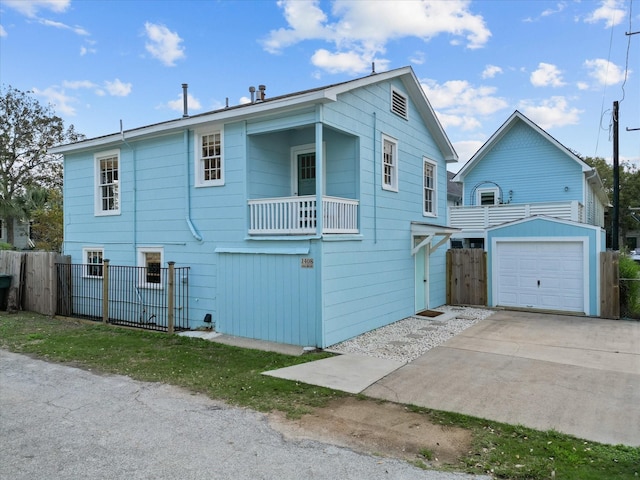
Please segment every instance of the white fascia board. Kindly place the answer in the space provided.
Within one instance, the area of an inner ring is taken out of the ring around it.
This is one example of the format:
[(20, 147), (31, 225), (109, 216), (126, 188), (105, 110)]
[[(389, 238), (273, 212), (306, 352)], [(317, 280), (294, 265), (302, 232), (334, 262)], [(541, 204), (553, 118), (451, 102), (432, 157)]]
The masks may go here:
[(337, 100), (335, 93), (327, 89), (302, 94), (271, 101), (256, 103), (250, 105), (234, 107), (205, 114), (201, 114), (138, 128), (91, 139), (72, 144), (62, 145), (49, 149), (49, 153), (58, 154), (71, 153), (112, 144), (120, 143), (124, 140), (133, 140), (143, 137), (150, 137), (170, 134), (192, 128), (209, 123), (222, 123), (230, 121), (239, 121), (251, 117), (256, 117), (282, 110), (297, 108), (315, 104), (333, 102)]
[(533, 221), (540, 220), (582, 228), (599, 231), (603, 230), (599, 226), (572, 221), (544, 215), (535, 215), (503, 223), (502, 224), (489, 227), (485, 230), (488, 232), (515, 225)]

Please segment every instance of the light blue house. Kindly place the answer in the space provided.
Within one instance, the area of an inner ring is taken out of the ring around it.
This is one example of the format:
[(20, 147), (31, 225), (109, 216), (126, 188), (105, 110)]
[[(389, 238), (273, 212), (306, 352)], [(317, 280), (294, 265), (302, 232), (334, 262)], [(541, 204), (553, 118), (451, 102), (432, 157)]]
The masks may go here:
[(509, 118), (462, 168), (452, 180), (462, 183), (462, 206), (449, 208), (451, 225), (462, 230), (452, 237), (452, 246), (484, 248), (488, 253), (488, 299), (491, 306), (518, 307), (599, 315), (600, 300), (599, 252), (605, 251), (604, 212), (608, 205), (608, 199), (597, 172), (520, 112), (516, 111)]
[(253, 102), (198, 115), (178, 119), (58, 147), (52, 151), (64, 154), (65, 252), (76, 263), (100, 264), (107, 257), (112, 265), (136, 265), (149, 268), (172, 261), (189, 268), (189, 312), (191, 329), (203, 326), (208, 313), (216, 330), (226, 334), (306, 346), (324, 347), (445, 303), (445, 244), (454, 229), (448, 228), (446, 164), (458, 159), (411, 68), (407, 67), (338, 84), (266, 99), (264, 86), (252, 90)]

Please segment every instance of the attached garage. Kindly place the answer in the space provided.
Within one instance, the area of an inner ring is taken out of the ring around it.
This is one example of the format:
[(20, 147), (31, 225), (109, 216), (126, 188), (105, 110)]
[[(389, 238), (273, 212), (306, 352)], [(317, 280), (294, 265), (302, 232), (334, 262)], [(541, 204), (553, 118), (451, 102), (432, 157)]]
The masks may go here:
[(579, 313), (598, 316), (599, 312), (599, 252), (604, 251), (604, 233), (601, 228), (547, 217), (531, 217), (491, 228), (487, 233), (487, 245), (490, 275), (489, 296), (491, 306), (499, 306)]

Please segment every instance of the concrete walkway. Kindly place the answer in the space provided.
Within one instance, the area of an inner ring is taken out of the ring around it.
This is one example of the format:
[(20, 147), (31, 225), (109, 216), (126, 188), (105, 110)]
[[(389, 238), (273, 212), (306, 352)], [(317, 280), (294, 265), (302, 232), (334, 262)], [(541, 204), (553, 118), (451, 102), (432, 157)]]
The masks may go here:
[[(366, 377), (369, 387), (359, 390), (362, 384), (355, 383), (346, 388), (360, 372), (371, 372), (365, 360), (348, 356), (333, 364), (334, 370), (328, 375), (326, 361), (308, 363), (297, 367), (295, 371), (283, 372), (278, 376), (357, 393), (361, 392), (370, 397), (466, 414), (512, 424), (521, 424), (541, 430), (553, 429), (593, 441), (640, 446), (640, 322), (607, 320), (582, 317), (505, 311), (496, 313), (407, 365), (380, 370), (378, 379)], [(371, 359), (370, 364), (380, 368), (379, 359)]]

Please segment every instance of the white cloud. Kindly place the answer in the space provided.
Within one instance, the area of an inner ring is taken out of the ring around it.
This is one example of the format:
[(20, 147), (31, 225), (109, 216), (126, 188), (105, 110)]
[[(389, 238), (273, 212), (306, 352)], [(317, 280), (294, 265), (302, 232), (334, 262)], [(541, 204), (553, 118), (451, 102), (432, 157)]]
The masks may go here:
[[(168, 108), (174, 111), (183, 112), (184, 106), (184, 101), (181, 93), (176, 100), (172, 100), (167, 102)], [(187, 96), (188, 110), (199, 110), (203, 108), (199, 100), (188, 93)]]
[(564, 96), (554, 96), (544, 100), (540, 104), (536, 104), (532, 101), (524, 100), (520, 102), (518, 109), (543, 129), (547, 130), (554, 127), (559, 127), (578, 124), (580, 115), (583, 111), (576, 108), (571, 108)]
[[(346, 72), (350, 74), (358, 74), (371, 68), (371, 61), (367, 58), (355, 52), (332, 53), (324, 49), (320, 49), (315, 52), (311, 58), (311, 61), (313, 65), (331, 73), (335, 73)], [(389, 64), (387, 60), (372, 59), (376, 62), (376, 68), (380, 70), (385, 70)]]
[(468, 81), (462, 80), (454, 80), (448, 81), (440, 85), (431, 80), (427, 80), (422, 83), (424, 91), (432, 105), (435, 109), (445, 110), (449, 113), (472, 115), (490, 115), (508, 106), (507, 102), (502, 98), (495, 95), (497, 88), (485, 86), (474, 87)]
[(4, 37), (8, 36), (7, 32), (6, 31), (2, 25), (0, 25), (0, 37)]
[(454, 80), (439, 84), (432, 80), (422, 80), (422, 87), (433, 108), (437, 111), (437, 115), (445, 129), (454, 127), (467, 131), (477, 130), (482, 127), (481, 117), (487, 117), (498, 111), (508, 107), (508, 103), (502, 98), (495, 95), (497, 88), (484, 86), (474, 87), (469, 82), (462, 80)]
[[(117, 78), (113, 81), (104, 81), (103, 85), (99, 85), (89, 80), (76, 80), (72, 81), (64, 80), (62, 86), (67, 89), (76, 90), (84, 89), (93, 90), (96, 95), (101, 96), (108, 94), (111, 96), (122, 96), (120, 97), (128, 96), (132, 90), (132, 84), (123, 82)], [(58, 87), (49, 87), (53, 89)]]
[(41, 90), (34, 88), (32, 89), (35, 95), (45, 98), (47, 102), (53, 106), (57, 113), (61, 112), (63, 114), (70, 116), (75, 116), (76, 112), (75, 108), (71, 104), (76, 101), (73, 97), (67, 96), (64, 91), (55, 86)]
[(166, 66), (175, 66), (175, 61), (185, 57), (184, 48), (181, 44), (183, 40), (177, 33), (169, 30), (166, 26), (147, 22), (145, 25), (145, 31), (149, 41), (146, 44), (146, 50), (155, 58), (159, 60)]
[(52, 27), (60, 29), (69, 30), (77, 34), (82, 36), (86, 36), (90, 35), (88, 31), (82, 27), (78, 26), (70, 26), (66, 24), (60, 22), (44, 19), (38, 19), (39, 23), (43, 25)]
[[(459, 43), (461, 38), (465, 39), (467, 48), (474, 49), (483, 47), (491, 36), (482, 16), (472, 14), (469, 10), (470, 0), (452, 0), (446, 1), (378, 0), (373, 8), (370, 2), (339, 0), (333, 1), (331, 15), (337, 20), (331, 23), (327, 14), (320, 7), (319, 0), (279, 0), (278, 5), (282, 10), (289, 27), (271, 31), (263, 43), (265, 50), (271, 53), (279, 53), (287, 47), (306, 40), (319, 40), (334, 44), (336, 51), (330, 52), (326, 49), (320, 49), (314, 54), (316, 65), (321, 66), (331, 72), (342, 72), (361, 73), (368, 70), (373, 59), (379, 64), (387, 61), (380, 58), (388, 41), (408, 37), (417, 37), (427, 41), (441, 34), (447, 34), (453, 37), (452, 43)], [(347, 57), (357, 61), (357, 66), (344, 64)]]
[(90, 53), (90, 54), (94, 54), (98, 51), (94, 48), (83, 46), (81, 46), (80, 49), (80, 56), (84, 56)]
[(501, 67), (493, 65), (487, 65), (481, 75), (483, 79), (489, 78), (493, 78), (498, 74), (504, 73)]
[(555, 9), (551, 8), (549, 8), (545, 10), (541, 13), (541, 17), (544, 17), (554, 15), (554, 14), (562, 12), (566, 7), (566, 2), (562, 1), (564, 2), (558, 2), (556, 5)]
[(62, 85), (66, 88), (77, 90), (75, 89), (90, 89), (98, 87), (96, 84), (88, 80), (83, 80), (69, 81), (65, 80)]
[(35, 17), (39, 10), (49, 10), (56, 13), (64, 12), (71, 5), (71, 0), (4, 0), (3, 3), (8, 6), (29, 17)]
[(113, 81), (105, 81), (105, 88), (111, 96), (118, 96), (123, 97), (127, 96), (131, 93), (132, 87), (132, 83), (124, 83), (119, 79), (117, 78)]
[(530, 77), (531, 84), (536, 87), (545, 87), (549, 86), (554, 87), (559, 87), (565, 85), (565, 83), (562, 79), (561, 71), (555, 65), (542, 62), (538, 64), (538, 69), (533, 72)]
[(625, 15), (624, 4), (623, 0), (602, 0), (599, 7), (589, 14), (585, 19), (585, 23), (597, 23), (600, 21), (605, 21), (605, 28), (609, 28), (618, 24), (621, 23)]
[(598, 85), (612, 85), (620, 83), (625, 79), (625, 73), (623, 69), (605, 59), (593, 59), (584, 61), (584, 66), (588, 69), (588, 74), (591, 78), (595, 79)]
[(475, 140), (466, 140), (464, 141), (459, 141), (453, 143), (455, 149), (458, 154), (459, 158), (459, 162), (457, 166), (452, 169), (448, 167), (449, 170), (456, 171), (460, 169), (480, 148), (484, 143), (483, 141)]

